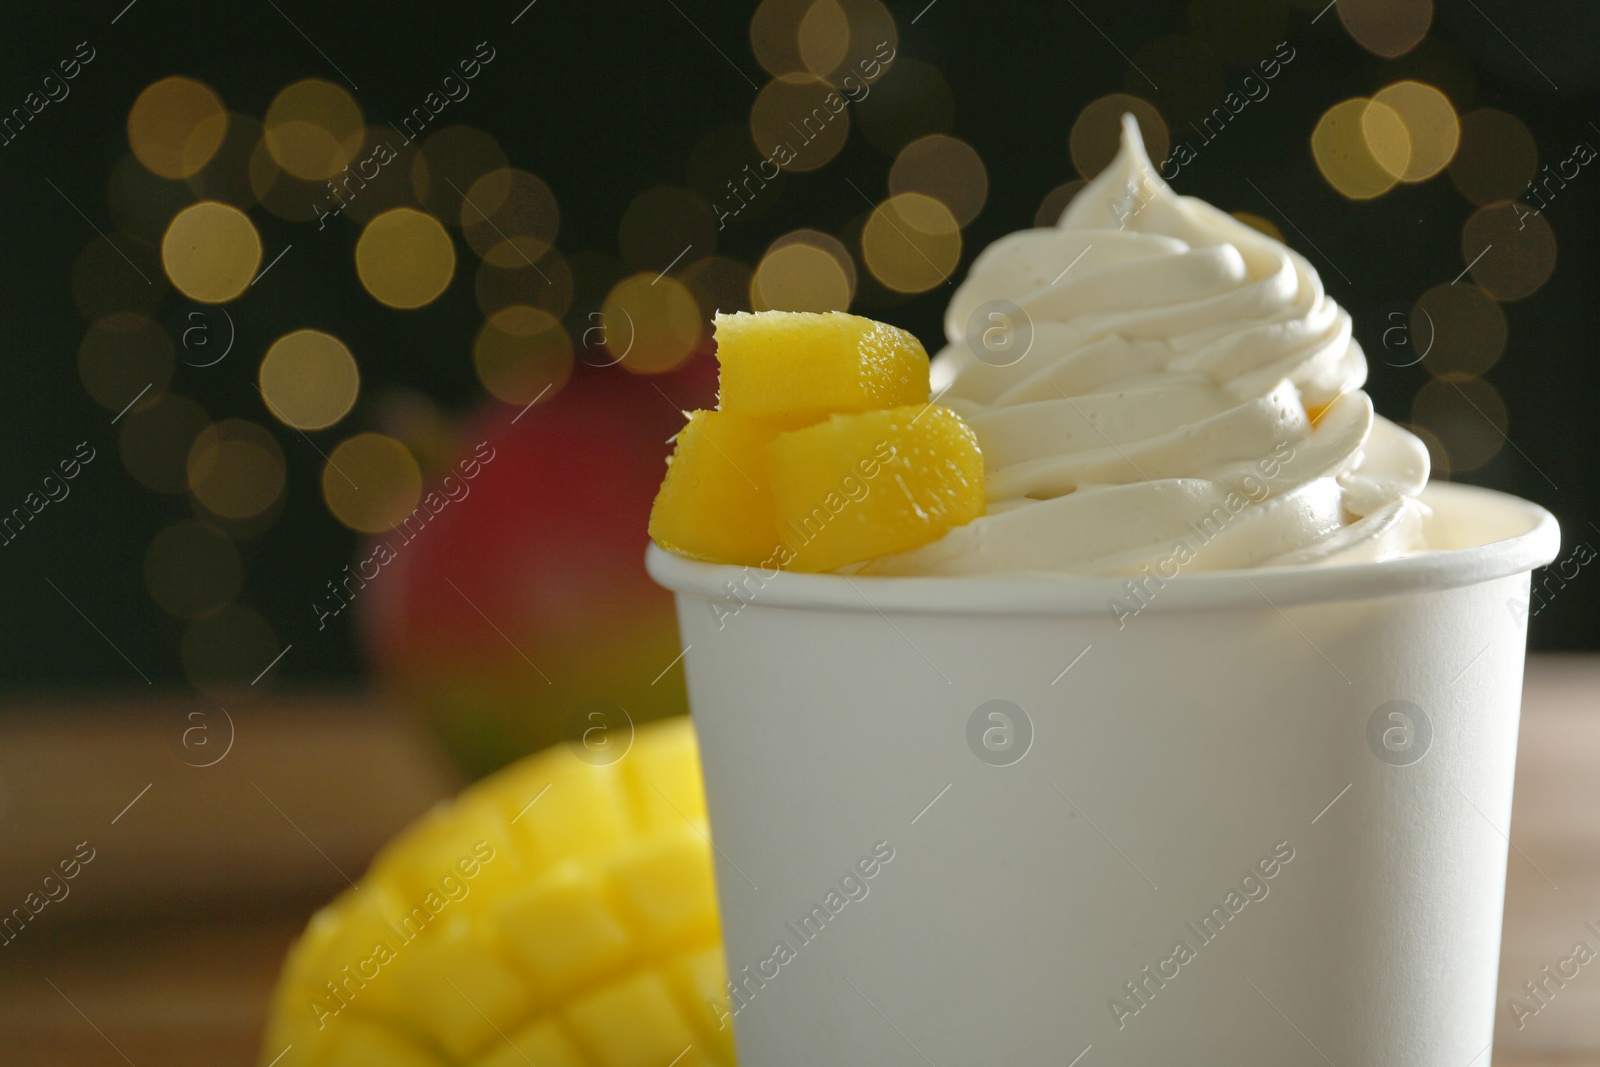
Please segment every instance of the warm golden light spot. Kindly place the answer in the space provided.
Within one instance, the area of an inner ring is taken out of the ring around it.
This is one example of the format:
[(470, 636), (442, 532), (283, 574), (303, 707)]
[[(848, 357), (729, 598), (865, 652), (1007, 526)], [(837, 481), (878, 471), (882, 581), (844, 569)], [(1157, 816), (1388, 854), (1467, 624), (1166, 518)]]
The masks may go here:
[(718, 230), (711, 208), (699, 195), (688, 189), (674, 186), (656, 186), (637, 195), (625, 211), (619, 224), (619, 247), (624, 261), (635, 270), (660, 271), (683, 264), (690, 256), (705, 256), (715, 252)]
[(226, 129), (221, 143), (205, 165), (186, 178), (191, 193), (198, 199), (220, 201), (245, 210), (260, 200), (250, 183), (250, 164), (253, 154), (262, 143), (262, 126), (255, 118), (231, 112), (227, 117)]
[(868, 219), (862, 233), (863, 260), (873, 275), (889, 289), (905, 293), (924, 292), (946, 281), (958, 265), (962, 246), (960, 228), (950, 210), (938, 200), (918, 193), (907, 193), (890, 197), (876, 208)]
[(1074, 122), (1070, 135), (1070, 152), (1075, 167), (1084, 178), (1092, 178), (1111, 163), (1120, 146), (1123, 114), (1132, 113), (1139, 124), (1149, 158), (1157, 164), (1169, 155), (1171, 141), (1166, 123), (1153, 105), (1143, 98), (1124, 93), (1113, 93), (1095, 100), (1085, 107)]
[(1392, 108), (1406, 128), (1409, 144), (1409, 160), (1399, 175), (1401, 180), (1409, 183), (1427, 180), (1442, 171), (1454, 156), (1459, 143), (1460, 127), (1456, 113), (1447, 96), (1437, 88), (1420, 82), (1407, 80), (1389, 85), (1374, 96), (1374, 103)]
[(137, 482), (153, 491), (169, 494), (184, 493), (188, 487), (187, 462), (190, 451), (199, 434), (212, 424), (206, 412), (196, 401), (184, 396), (168, 394), (147, 408), (131, 410), (120, 422), (119, 446), (123, 464)]
[(573, 350), (570, 338), (561, 322), (549, 313), (534, 307), (516, 305), (496, 311), (481, 328), (474, 343), (473, 359), (478, 378), (490, 394), (507, 403), (521, 406), (552, 400), (572, 374)]
[(412, 309), (428, 305), (448, 287), (455, 270), (455, 252), (452, 240), (439, 221), (431, 215), (411, 208), (396, 208), (374, 218), (363, 230), (355, 251), (357, 271), (364, 287), (379, 302), (394, 308)]
[(324, 181), (333, 177), (355, 158), (364, 141), (365, 123), (359, 107), (349, 93), (342, 88), (322, 79), (309, 78), (294, 83), (281, 90), (269, 107), (264, 120), (265, 142), (274, 160), (288, 173), (302, 180)]
[(1379, 56), (1392, 59), (1407, 53), (1422, 41), (1430, 28), (1433, 11), (1433, 0), (1341, 0), (1336, 6), (1339, 18), (1352, 38), (1365, 49)]
[(262, 244), (253, 223), (237, 208), (213, 201), (204, 201), (183, 210), (170, 223), (162, 243), (162, 258), (166, 273), (175, 287), (191, 299), (205, 303), (223, 303), (237, 298), (254, 278), (262, 257)]
[(326, 181), (299, 179), (282, 168), (274, 161), (264, 135), (250, 155), (247, 167), (247, 176), (252, 195), (263, 207), (276, 216), (289, 221), (302, 222), (317, 219), (319, 206), (326, 209), (329, 194)]
[(92, 321), (122, 311), (154, 315), (169, 291), (157, 251), (133, 234), (117, 233), (109, 236), (97, 236), (88, 242), (75, 260), (71, 269), (71, 288), (74, 304), (85, 319)]
[(1464, 261), (1471, 265), (1471, 276), (1489, 295), (1502, 302), (1519, 300), (1533, 294), (1548, 281), (1557, 263), (1557, 240), (1543, 213), (1537, 214), (1528, 206), (1514, 202), (1503, 202), (1479, 208), (1464, 224), (1461, 245)]
[(89, 328), (79, 348), (78, 372), (85, 389), (93, 400), (106, 409), (121, 413), (132, 404), (141, 409), (155, 403), (165, 392), (174, 368), (174, 351), (169, 335), (154, 321), (141, 315), (119, 312), (98, 320)]
[(1435, 376), (1475, 376), (1484, 373), (1500, 359), (1507, 341), (1507, 323), (1500, 305), (1479, 287), (1462, 282), (1437, 284), (1419, 298), (1411, 313), (1407, 341), (1414, 351), (1410, 359), (1420, 359), (1422, 366)]
[(814, 0), (807, 9), (798, 26), (797, 37), (798, 48), (802, 64), (807, 71), (819, 77), (826, 78), (844, 61), (850, 42), (850, 21), (838, 0)]
[(1361, 114), (1361, 133), (1367, 149), (1371, 156), (1387, 174), (1398, 179), (1410, 170), (1413, 152), (1408, 129), (1399, 113), (1384, 103), (1374, 100), (1368, 102)]
[(335, 424), (347, 414), (355, 403), (360, 388), (360, 375), (355, 359), (341, 340), (326, 333), (312, 329), (299, 329), (279, 338), (268, 350), (260, 365), (258, 379), (267, 410), (283, 424), (302, 430), (319, 430)]
[(186, 458), (188, 487), (198, 503), (208, 511), (224, 519), (247, 519), (259, 515), (276, 502), (284, 487), (286, 476), (283, 454), (275, 438), (261, 426), (241, 419), (226, 419), (203, 429), (195, 438)]
[(1324, 113), (1312, 134), (1312, 149), (1317, 166), (1325, 179), (1336, 191), (1350, 199), (1363, 200), (1378, 197), (1393, 187), (1409, 162), (1410, 154), (1409, 139), (1403, 123), (1393, 109), (1364, 98), (1353, 98), (1337, 104)]
[(140, 162), (155, 174), (171, 179), (189, 178), (207, 164), (222, 143), (228, 126), (228, 115), (218, 97), (208, 86), (188, 78), (171, 76), (154, 83), (141, 92), (130, 111), (127, 124), (129, 143)]
[(962, 227), (967, 226), (981, 211), (989, 194), (987, 172), (975, 149), (965, 141), (942, 134), (933, 134), (919, 139), (906, 146), (897, 157), (889, 175), (889, 188), (892, 193), (918, 192), (931, 196), (945, 204)]
[(1460, 144), (1449, 170), (1451, 179), (1461, 193), (1475, 204), (1482, 205), (1524, 196), (1538, 169), (1538, 152), (1533, 136), (1521, 120), (1506, 112), (1490, 108), (1482, 108), (1468, 113), (1461, 118)]
[(842, 311), (848, 309), (853, 293), (853, 282), (832, 252), (806, 240), (795, 240), (770, 249), (757, 266), (751, 282), (751, 305), (756, 311), (774, 310), (808, 312)]
[(1232, 213), (1234, 218), (1256, 230), (1280, 242), (1284, 242), (1284, 237), (1280, 228), (1268, 219), (1250, 212), (1237, 211)]
[[(416, 196), (428, 210), (442, 220), (456, 225), (463, 217), (463, 198), (480, 177), (509, 167), (507, 156), (496, 139), (479, 129), (458, 125), (444, 128), (425, 139), (413, 162), (411, 177)], [(482, 203), (483, 211), (493, 214), (494, 206)]]
[[(479, 264), (474, 279), (475, 296), (480, 309), (486, 316), (511, 305), (523, 304), (539, 308), (557, 317), (563, 317), (573, 304), (574, 278), (570, 267), (558, 251), (551, 249), (531, 265), (523, 261), (508, 242), (499, 254), (494, 251)], [(497, 266), (495, 262), (507, 262), (507, 266)]]
[(812, 7), (814, 0), (763, 0), (752, 16), (749, 33), (752, 49), (758, 61), (767, 72), (775, 77), (804, 70), (805, 64), (800, 51), (800, 26)]
[(1044, 197), (1035, 215), (1034, 226), (1041, 228), (1051, 228), (1057, 225), (1073, 199), (1088, 184), (1086, 180), (1080, 178), (1056, 186)]
[(144, 561), (144, 579), (151, 597), (162, 610), (179, 618), (192, 619), (208, 614), (228, 603), (236, 596), (242, 583), (243, 573), (239, 552), (227, 537), (196, 521), (184, 520), (169, 526), (158, 533), (147, 550)]
[(708, 324), (717, 312), (729, 313), (752, 310), (750, 302), (750, 283), (753, 276), (753, 270), (741, 261), (723, 256), (712, 256), (694, 261), (681, 272), (681, 279), (694, 297), (698, 305), (702, 322)]
[(391, 437), (376, 433), (362, 433), (349, 438), (333, 450), (322, 474), (322, 492), (327, 507), (337, 520), (349, 528), (366, 533), (379, 533), (396, 527), (412, 514), (422, 496), (422, 475), (416, 460), (403, 444)]
[(830, 162), (846, 144), (851, 122), (847, 99), (827, 82), (810, 74), (785, 74), (771, 81), (759, 92), (751, 110), (751, 131), (758, 150), (780, 168), (789, 171), (813, 171)]
[(1481, 378), (1435, 378), (1425, 384), (1414, 399), (1412, 409), (1413, 421), (1429, 430), (1441, 443), (1450, 460), (1449, 468), (1459, 472), (1476, 469), (1493, 459), (1504, 447), (1508, 430), (1507, 411), (1504, 402), (1495, 388)]
[(691, 356), (701, 339), (703, 326), (695, 299), (686, 286), (676, 278), (644, 272), (624, 278), (613, 287), (602, 306), (600, 321), (604, 329), (606, 346), (612, 359), (631, 372), (642, 374), (662, 373), (674, 369)]
[(949, 133), (954, 121), (954, 95), (944, 75), (933, 65), (899, 55), (871, 86), (870, 94), (860, 98), (853, 108), (864, 137), (875, 149), (892, 156), (916, 138), (932, 133)]
[(274, 631), (262, 616), (253, 610), (236, 604), (228, 604), (190, 624), (180, 641), (180, 654), (186, 676), (197, 691), (212, 699), (231, 703), (259, 693), (282, 666), (272, 663), (282, 650)]
[(560, 214), (554, 195), (544, 181), (530, 172), (511, 168), (499, 168), (481, 176), (467, 189), (460, 211), (460, 224), (470, 246), (480, 257), (498, 267), (529, 266), (536, 263), (552, 246), (559, 230)]

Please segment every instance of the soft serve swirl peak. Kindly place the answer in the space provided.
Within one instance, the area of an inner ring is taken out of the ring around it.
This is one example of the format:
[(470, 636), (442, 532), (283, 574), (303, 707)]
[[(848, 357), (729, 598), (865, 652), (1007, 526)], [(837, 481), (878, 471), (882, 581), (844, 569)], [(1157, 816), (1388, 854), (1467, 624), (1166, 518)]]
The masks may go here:
[(1318, 273), (1300, 254), (1198, 199), (1177, 195), (1155, 174), (1132, 116), (1125, 116), (1121, 149), (1112, 164), (1077, 195), (1056, 228), (1025, 230), (1000, 239), (980, 254), (949, 305), (945, 322), (949, 345), (935, 358), (935, 383), (950, 383), (940, 399), (972, 424), (985, 456), (989, 513), (925, 547), (872, 562), (864, 570), (880, 574), (973, 574), (1028, 572), (1175, 577), (1179, 571), (1370, 561), (1422, 550), (1428, 509), (1415, 498), (1429, 477), (1427, 449), (1413, 435), (1377, 415), (1363, 390), (1367, 364), (1346, 311), (1324, 292)]

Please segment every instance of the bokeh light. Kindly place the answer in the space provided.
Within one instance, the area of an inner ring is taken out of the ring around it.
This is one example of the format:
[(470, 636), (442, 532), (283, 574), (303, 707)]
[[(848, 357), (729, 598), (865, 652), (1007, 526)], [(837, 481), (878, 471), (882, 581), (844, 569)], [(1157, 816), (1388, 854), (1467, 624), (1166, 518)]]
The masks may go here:
[(402, 207), (383, 212), (364, 227), (355, 250), (357, 272), (364, 287), (379, 302), (396, 309), (414, 309), (431, 303), (448, 287), (454, 275), (455, 253), (453, 241), (439, 220), (422, 211)]
[(1512, 202), (1502, 202), (1478, 208), (1463, 226), (1461, 246), (1464, 259), (1470, 266), (1471, 276), (1489, 295), (1502, 302), (1523, 299), (1542, 287), (1554, 271), (1557, 259), (1557, 244), (1554, 232), (1543, 214), (1535, 214), (1526, 206)]
[(824, 80), (808, 73), (793, 73), (775, 78), (760, 90), (752, 107), (750, 120), (752, 137), (761, 153), (782, 169), (801, 172), (815, 170), (830, 162), (845, 145), (849, 133), (851, 120), (846, 98)]
[(411, 175), (415, 193), (423, 205), (437, 217), (454, 224), (463, 218), (463, 198), (479, 178), (492, 172), (509, 168), (508, 158), (497, 140), (485, 132), (471, 127), (457, 125), (444, 128), (426, 138), (413, 161)]
[(315, 329), (300, 329), (280, 337), (268, 350), (260, 365), (258, 383), (268, 411), (286, 425), (302, 430), (319, 430), (337, 423), (351, 410), (359, 394), (360, 376), (356, 361), (344, 343), (334, 336)]
[(1508, 431), (1507, 412), (1504, 402), (1495, 388), (1483, 379), (1450, 377), (1430, 379), (1420, 390), (1412, 404), (1412, 420), (1435, 434), (1450, 458), (1450, 469), (1457, 472), (1474, 470), (1493, 459), (1504, 447)]
[(702, 326), (698, 305), (687, 287), (678, 279), (644, 272), (624, 278), (612, 288), (601, 309), (601, 320), (611, 358), (631, 372), (642, 374), (664, 373), (677, 367), (694, 352), (702, 336)]
[[(398, 135), (394, 127), (387, 125), (369, 125), (357, 161), (350, 174), (336, 183), (340, 193), (341, 213), (357, 223), (366, 223), (384, 212), (397, 207), (421, 207), (411, 175), (419, 154), (418, 146)], [(329, 210), (340, 205), (336, 202)]]
[(211, 613), (233, 600), (242, 585), (243, 569), (238, 550), (226, 536), (194, 520), (184, 520), (166, 527), (156, 535), (146, 552), (143, 569), (146, 586), (152, 598), (161, 609), (179, 618), (192, 619)]
[[(531, 265), (523, 261), (514, 248), (507, 244), (506, 255), (491, 254), (478, 265), (474, 281), (475, 296), (479, 307), (486, 316), (502, 308), (520, 304), (536, 307), (562, 318), (571, 307), (574, 294), (574, 281), (571, 269), (562, 255), (553, 248)], [(497, 266), (495, 261), (507, 261), (507, 266)]]
[(279, 668), (273, 662), (282, 649), (270, 624), (257, 611), (235, 604), (229, 604), (192, 622), (180, 641), (180, 656), (186, 676), (198, 692), (214, 700), (234, 702), (259, 692)]
[(1312, 150), (1318, 168), (1329, 185), (1348, 198), (1358, 200), (1372, 199), (1385, 193), (1395, 185), (1410, 162), (1410, 142), (1405, 126), (1394, 109), (1364, 98), (1353, 98), (1338, 103), (1323, 114), (1312, 134)]
[(1476, 376), (1485, 372), (1500, 359), (1507, 341), (1507, 323), (1500, 305), (1481, 288), (1462, 282), (1439, 284), (1423, 293), (1414, 306), (1409, 320), (1408, 341), (1416, 349), (1423, 366), (1435, 376)]
[(89, 241), (74, 262), (71, 272), (71, 289), (74, 303), (82, 316), (91, 321), (122, 311), (153, 315), (159, 308), (169, 290), (156, 247), (132, 234), (120, 232), (107, 236), (98, 236)]
[(247, 175), (252, 196), (267, 210), (278, 217), (293, 222), (311, 221), (335, 209), (338, 205), (331, 197), (326, 181), (299, 178), (283, 169), (272, 156), (264, 134), (249, 157)]
[(1035, 227), (1051, 228), (1056, 226), (1073, 199), (1088, 184), (1087, 180), (1080, 178), (1058, 185), (1049, 191), (1043, 199), (1035, 215), (1034, 222)]
[(1400, 180), (1411, 183), (1427, 180), (1445, 168), (1455, 155), (1460, 135), (1459, 119), (1447, 96), (1435, 87), (1411, 80), (1395, 82), (1373, 96), (1374, 107), (1364, 117), (1364, 132), (1368, 124), (1379, 130), (1376, 139), (1370, 138), (1368, 147), (1387, 170), (1381, 143), (1383, 121), (1374, 122), (1370, 117), (1378, 113), (1376, 105), (1392, 109), (1405, 128), (1408, 143), (1407, 160), (1398, 175)]
[(1390, 59), (1403, 55), (1419, 44), (1426, 36), (1430, 27), (1433, 13), (1432, 0), (1339, 0), (1336, 7), (1339, 18), (1352, 38), (1365, 49), (1379, 56)]
[(917, 192), (932, 196), (946, 205), (962, 227), (967, 226), (980, 213), (987, 199), (989, 185), (986, 168), (974, 148), (965, 141), (944, 134), (932, 134), (912, 142), (899, 153), (891, 169), (888, 182), (891, 193)]
[(264, 119), (264, 137), (268, 150), (278, 165), (294, 177), (309, 181), (324, 181), (333, 177), (355, 158), (364, 141), (365, 125), (361, 110), (349, 93), (342, 88), (320, 78), (307, 78), (285, 87), (273, 100)]
[(238, 113), (229, 113), (222, 142), (206, 164), (185, 179), (195, 198), (220, 201), (245, 210), (257, 203), (259, 198), (251, 183), (251, 159), (263, 140), (263, 128), (255, 118)]
[(813, 0), (806, 9), (797, 29), (796, 38), (800, 59), (805, 70), (836, 85), (844, 84), (846, 78), (852, 78), (851, 87), (882, 68), (876, 60), (884, 54), (893, 55), (898, 42), (898, 29), (892, 14), (880, 0)]
[(757, 311), (770, 310), (820, 312), (848, 309), (854, 292), (855, 278), (854, 264), (842, 243), (829, 235), (811, 229), (786, 235), (771, 246), (756, 267), (750, 285), (751, 306)]
[(907, 144), (930, 133), (950, 133), (954, 119), (954, 95), (944, 75), (934, 66), (902, 55), (896, 58), (879, 80), (872, 84), (870, 93), (854, 104), (855, 117), (866, 140), (875, 148), (888, 155), (894, 156)]
[(402, 442), (383, 434), (369, 432), (355, 435), (338, 445), (330, 455), (322, 473), (321, 484), (324, 501), (335, 518), (345, 526), (364, 533), (379, 533), (396, 527), (412, 514), (421, 499), (422, 475), (416, 460)]
[(961, 255), (962, 239), (958, 222), (947, 207), (939, 201), (919, 193), (894, 195), (878, 206), (869, 217), (862, 232), (862, 256), (869, 270), (887, 288), (904, 293), (924, 292), (946, 281), (955, 269)]
[(1468, 113), (1461, 118), (1459, 148), (1449, 168), (1451, 180), (1462, 194), (1475, 204), (1482, 205), (1523, 196), (1538, 170), (1538, 152), (1533, 136), (1521, 119), (1506, 112), (1490, 108), (1482, 108)]
[(277, 501), (284, 488), (286, 475), (283, 452), (272, 434), (257, 424), (241, 419), (226, 419), (202, 429), (190, 447), (187, 459), (187, 477), (189, 490), (199, 505), (221, 518), (234, 520), (254, 518), (264, 512)]
[(718, 312), (727, 313), (752, 310), (750, 299), (750, 283), (754, 273), (749, 266), (738, 260), (722, 256), (710, 256), (693, 262), (682, 270), (680, 277), (697, 302), (702, 322), (708, 329), (713, 316)]
[(211, 423), (206, 411), (195, 401), (185, 396), (168, 394), (148, 407), (130, 411), (120, 422), (119, 448), (123, 465), (138, 483), (156, 492), (167, 494), (184, 493), (188, 487), (187, 461), (192, 447), (197, 438)]
[(119, 311), (96, 321), (86, 333), (78, 351), (78, 372), (84, 388), (92, 399), (106, 409), (120, 413), (133, 404), (148, 406), (160, 398), (166, 389), (174, 369), (174, 351), (169, 335), (155, 321), (141, 315)]
[(1114, 159), (1120, 146), (1123, 114), (1132, 113), (1138, 122), (1149, 159), (1158, 164), (1169, 156), (1171, 142), (1166, 123), (1153, 105), (1143, 98), (1124, 93), (1114, 93), (1099, 98), (1087, 105), (1074, 122), (1070, 135), (1071, 158), (1079, 174), (1085, 178), (1093, 178)]
[(1254, 229), (1280, 242), (1284, 242), (1284, 236), (1280, 228), (1273, 222), (1259, 215), (1249, 212), (1237, 211), (1232, 213), (1233, 217)]
[(690, 251), (699, 256), (712, 254), (716, 249), (718, 229), (711, 207), (696, 193), (686, 188), (662, 185), (648, 189), (635, 196), (619, 222), (619, 246), (624, 262), (635, 270), (662, 271), (670, 265), (680, 264)]
[(763, 0), (752, 15), (749, 32), (752, 49), (758, 61), (767, 72), (775, 77), (804, 70), (805, 64), (800, 52), (800, 26), (813, 4), (813, 0)]
[(485, 261), (501, 267), (534, 264), (551, 248), (559, 231), (560, 215), (554, 195), (542, 179), (527, 171), (511, 168), (498, 168), (479, 177), (467, 190), (461, 206), (460, 225), (470, 246)]
[(256, 229), (247, 216), (235, 206), (205, 200), (180, 212), (169, 226), (162, 242), (162, 259), (166, 274), (176, 288), (190, 298), (203, 303), (223, 303), (237, 298), (254, 278), (262, 257), (262, 244)]
[(222, 143), (228, 126), (228, 113), (213, 90), (200, 82), (180, 76), (172, 76), (157, 81), (142, 91), (131, 108), (127, 123), (129, 144), (138, 160), (153, 173), (168, 179), (186, 179), (207, 164)]
[(500, 400), (520, 407), (553, 399), (572, 374), (573, 346), (566, 330), (559, 319), (546, 311), (531, 306), (515, 305), (497, 311), (490, 316), (478, 333), (473, 347), (473, 363), (479, 379), (488, 392)]

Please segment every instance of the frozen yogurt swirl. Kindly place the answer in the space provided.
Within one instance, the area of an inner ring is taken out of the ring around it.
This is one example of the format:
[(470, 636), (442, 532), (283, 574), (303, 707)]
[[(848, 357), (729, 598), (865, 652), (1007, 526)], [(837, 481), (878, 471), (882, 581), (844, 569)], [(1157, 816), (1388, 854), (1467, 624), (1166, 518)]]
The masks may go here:
[(1300, 254), (1204, 202), (1175, 194), (1153, 170), (1132, 117), (1125, 116), (1122, 146), (1114, 162), (1076, 196), (1057, 227), (1009, 234), (980, 254), (948, 307), (945, 323), (949, 344), (934, 360), (935, 393), (974, 427), (985, 456), (989, 513), (927, 546), (872, 562), (867, 573), (956, 575), (1030, 571), (1098, 575), (1151, 573), (1378, 560), (1422, 549), (1426, 507), (1415, 498), (1429, 477), (1428, 451), (1414, 435), (1378, 416), (1362, 388), (1368, 368), (1347, 312), (1325, 293), (1317, 273)]

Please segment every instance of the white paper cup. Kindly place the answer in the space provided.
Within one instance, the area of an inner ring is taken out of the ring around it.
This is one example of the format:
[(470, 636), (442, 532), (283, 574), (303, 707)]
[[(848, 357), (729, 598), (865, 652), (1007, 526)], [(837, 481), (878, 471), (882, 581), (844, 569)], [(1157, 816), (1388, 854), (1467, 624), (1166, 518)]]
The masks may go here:
[(759, 572), (690, 562), (651, 548), (649, 572), (676, 594), (712, 824), (731, 998), (727, 1003), (743, 1067), (837, 1064), (909, 1065), (1178, 1064), (1464, 1067), (1487, 1064), (1492, 1025), (1530, 570), (1555, 558), (1560, 531), (1543, 508), (1483, 490), (1441, 484), (1428, 490), (1437, 535), (1460, 530), (1449, 550), (1375, 564), (1186, 575), (1155, 590), (1121, 628), (1107, 601), (1131, 602), (1121, 580), (1064, 578), (868, 578)]

